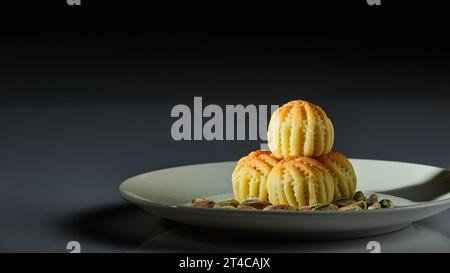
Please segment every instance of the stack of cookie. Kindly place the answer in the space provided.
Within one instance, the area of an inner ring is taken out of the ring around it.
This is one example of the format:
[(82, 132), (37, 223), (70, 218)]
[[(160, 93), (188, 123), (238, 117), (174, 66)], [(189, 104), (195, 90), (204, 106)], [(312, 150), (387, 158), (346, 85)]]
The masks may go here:
[(250, 198), (257, 198), (264, 201), (268, 201), (274, 205), (286, 204), (298, 208), (331, 202), (337, 199), (345, 197), (351, 198), (356, 190), (356, 176), (353, 168), (346, 156), (341, 153), (332, 150), (334, 139), (334, 128), (326, 113), (318, 106), (303, 100), (297, 100), (286, 103), (276, 110), (270, 120), (268, 130), (268, 144), (270, 151), (254, 151), (239, 160), (232, 174), (232, 182), (235, 199), (240, 202)]

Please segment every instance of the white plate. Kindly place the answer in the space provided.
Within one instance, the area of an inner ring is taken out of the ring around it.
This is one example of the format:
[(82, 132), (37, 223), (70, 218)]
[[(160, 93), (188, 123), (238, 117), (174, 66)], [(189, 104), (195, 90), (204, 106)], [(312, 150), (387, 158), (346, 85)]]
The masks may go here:
[(224, 162), (194, 165), (172, 168), (150, 172), (133, 177), (123, 182), (119, 188), (121, 196), (127, 200), (158, 216), (182, 223), (216, 229), (242, 231), (245, 235), (249, 231), (254, 234), (266, 233), (282, 237), (299, 237), (315, 239), (333, 239), (369, 236), (395, 231), (406, 226), (412, 222), (423, 219), (450, 208), (450, 171), (430, 166), (408, 163), (375, 160), (351, 159), (358, 178), (358, 189), (366, 193), (376, 192), (380, 198), (386, 197), (392, 200), (397, 208), (387, 209), (341, 212), (324, 211), (320, 212), (256, 211), (241, 211), (225, 209), (196, 208), (187, 205), (194, 197), (211, 197), (216, 200), (223, 200), (232, 196), (231, 175), (236, 162)]

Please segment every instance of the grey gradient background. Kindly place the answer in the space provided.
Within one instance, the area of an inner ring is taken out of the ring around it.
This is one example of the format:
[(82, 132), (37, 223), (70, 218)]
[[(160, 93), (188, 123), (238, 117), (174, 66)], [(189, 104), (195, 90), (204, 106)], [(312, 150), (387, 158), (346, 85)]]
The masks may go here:
[[(174, 7), (161, 2), (157, 5), (133, 3), (133, 9), (119, 1), (106, 6), (92, 2), (76, 10), (63, 6), (44, 5), (41, 0), (37, 6), (15, 13), (4, 7), (0, 21), (4, 27), (0, 32), (0, 204), (3, 213), (0, 222), (0, 252), (66, 252), (66, 242), (74, 240), (79, 241), (84, 252), (185, 251), (312, 251), (367, 252), (365, 245), (370, 240), (380, 240), (383, 251), (430, 252), (450, 252), (450, 210), (415, 224), (399, 232), (373, 238), (326, 242), (268, 242), (264, 244), (240, 238), (237, 234), (209, 234), (150, 215), (119, 198), (117, 187), (124, 179), (143, 172), (180, 165), (208, 162), (234, 160), (259, 147), (258, 141), (173, 141), (169, 132), (174, 119), (169, 116), (173, 106), (180, 103), (192, 105), (194, 96), (203, 96), (203, 104), (280, 104), (292, 99), (309, 100), (325, 108), (336, 129), (335, 148), (351, 157), (415, 162), (450, 169), (450, 93), (448, 28), (441, 22), (443, 17), (421, 4), (418, 9), (432, 20), (410, 21), (420, 17), (407, 6), (400, 7), (405, 20), (398, 20), (397, 13), (388, 7), (377, 11), (364, 9), (355, 11), (343, 2), (319, 12), (270, 6), (270, 18), (262, 7), (223, 7), (207, 14), (195, 14), (199, 7), (186, 5)], [(227, 20), (231, 10), (237, 13), (234, 21)]]
[[(121, 181), (136, 174), (157, 169), (195, 163), (234, 160), (259, 146), (259, 142), (237, 141), (172, 141), (170, 134), (170, 125), (175, 120), (169, 117), (172, 103), (108, 103), (40, 105), (3, 105), (0, 112), (0, 122), (2, 126), (0, 168), (2, 176), (1, 207), (3, 207), (1, 246), (1, 251), (39, 251), (64, 252), (66, 243), (71, 239), (81, 242), (83, 251), (191, 251), (195, 250), (212, 251), (238, 250), (259, 251), (262, 247), (255, 243), (239, 240), (231, 246), (228, 239), (216, 234), (208, 236), (185, 227), (163, 221), (126, 204), (118, 195), (117, 187)], [(445, 119), (450, 113), (449, 100), (423, 99), (366, 100), (360, 99), (324, 99), (316, 101), (325, 108), (332, 119), (336, 129), (335, 149), (355, 158), (370, 158), (414, 162), (450, 168), (450, 163), (446, 149), (450, 135)], [(422, 221), (395, 235), (377, 238), (382, 242), (386, 241), (386, 251), (450, 251), (449, 211), (427, 220)], [(351, 241), (314, 244), (297, 242), (270, 245), (262, 248), (269, 251), (365, 251), (365, 239)]]

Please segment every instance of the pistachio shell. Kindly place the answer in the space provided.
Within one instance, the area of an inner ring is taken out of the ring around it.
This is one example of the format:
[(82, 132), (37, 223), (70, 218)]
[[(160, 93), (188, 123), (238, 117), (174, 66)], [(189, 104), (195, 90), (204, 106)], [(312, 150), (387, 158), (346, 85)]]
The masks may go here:
[(366, 197), (365, 196), (361, 191), (357, 191), (353, 196), (353, 199), (356, 201), (366, 201)]
[(379, 209), (381, 208), (381, 206), (378, 202), (376, 203), (375, 203), (372, 205), (368, 207), (368, 210)]
[(369, 196), (366, 200), (366, 202), (368, 206), (372, 206), (373, 204), (378, 202), (378, 196), (375, 194), (373, 194)]
[(211, 201), (208, 199), (203, 197), (200, 197), (192, 199), (191, 203), (193, 204), (196, 203), (206, 201)]
[(214, 208), (218, 208), (231, 209), (236, 209), (236, 207), (230, 205), (220, 206), (217, 205), (217, 203), (214, 207)]
[(270, 205), (271, 205), (271, 203), (267, 201), (255, 200), (247, 200), (241, 203), (242, 206), (248, 206), (253, 207), (257, 209), (261, 210)]
[(331, 203), (339, 207), (344, 207), (355, 203), (358, 202), (354, 200), (349, 198), (339, 198), (341, 199), (337, 199)]
[(339, 209), (336, 205), (332, 204), (331, 204), (319, 210), (322, 211), (337, 211)]
[(215, 202), (211, 200), (204, 198), (197, 198), (192, 201), (193, 202), (192, 205), (196, 207), (202, 207), (213, 208), (215, 206)]
[(240, 205), (237, 207), (237, 209), (242, 210), (259, 210), (255, 208), (250, 206)]
[(363, 201), (359, 201), (359, 202), (352, 204), (339, 208), (339, 210), (344, 211), (362, 210), (364, 210), (366, 207), (366, 203)]
[(363, 209), (367, 209), (367, 203), (364, 201), (360, 201), (354, 204), (358, 205)]
[(295, 211), (296, 209), (295, 207), (288, 205), (284, 204), (281, 204), (277, 205), (270, 205), (266, 207), (263, 209), (264, 211), (273, 210), (282, 210)]

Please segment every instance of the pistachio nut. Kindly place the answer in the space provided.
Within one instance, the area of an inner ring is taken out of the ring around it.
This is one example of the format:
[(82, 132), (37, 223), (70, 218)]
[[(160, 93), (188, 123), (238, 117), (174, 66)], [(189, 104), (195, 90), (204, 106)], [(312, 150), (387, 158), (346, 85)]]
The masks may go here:
[(379, 203), (381, 206), (381, 208), (393, 208), (394, 206), (393, 202), (392, 201), (387, 199), (382, 199), (384, 200), (379, 201)]
[(329, 206), (329, 204), (316, 204), (312, 206), (311, 205), (311, 209), (314, 211), (320, 210)]
[(238, 201), (234, 199), (230, 199), (230, 200), (221, 201), (216, 203), (216, 206), (218, 207), (222, 207), (229, 206), (236, 207), (240, 204), (239, 203)]

